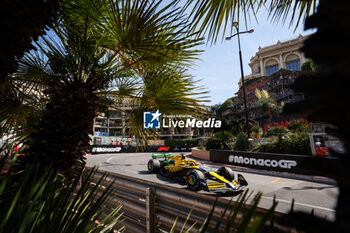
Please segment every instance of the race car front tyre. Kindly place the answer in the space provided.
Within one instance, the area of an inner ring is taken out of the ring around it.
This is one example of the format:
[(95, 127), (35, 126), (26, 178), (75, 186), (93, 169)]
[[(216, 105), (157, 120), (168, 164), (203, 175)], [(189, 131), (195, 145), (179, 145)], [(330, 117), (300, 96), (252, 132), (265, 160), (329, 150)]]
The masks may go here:
[(152, 159), (148, 161), (148, 163), (147, 167), (149, 172), (152, 173), (156, 173), (160, 171), (160, 169), (161, 165), (159, 160), (154, 160)]
[(227, 180), (231, 182), (233, 179), (234, 181), (235, 176), (234, 178), (234, 172), (230, 169), (232, 168), (226, 167), (220, 167), (217, 172), (217, 174), (223, 177)]
[(187, 174), (186, 179), (186, 183), (188, 188), (194, 191), (198, 191), (202, 189), (200, 182), (205, 182), (205, 178), (204, 174), (200, 171), (192, 169)]

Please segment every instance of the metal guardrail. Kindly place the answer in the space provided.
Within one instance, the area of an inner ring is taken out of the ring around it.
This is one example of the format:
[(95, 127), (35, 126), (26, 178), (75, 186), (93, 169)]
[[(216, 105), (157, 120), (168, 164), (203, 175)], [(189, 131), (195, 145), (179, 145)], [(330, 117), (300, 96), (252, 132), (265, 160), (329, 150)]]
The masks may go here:
[[(193, 209), (190, 217), (185, 227), (187, 229), (197, 222), (196, 226), (189, 232), (197, 232), (199, 228), (206, 218), (216, 198), (214, 195), (208, 195), (194, 192), (184, 189), (177, 188), (115, 173), (97, 170), (93, 178), (92, 183), (97, 182), (105, 173), (107, 176), (100, 188), (101, 192), (114, 181), (111, 194), (112, 200), (107, 207), (105, 215), (121, 204), (123, 205), (122, 209), (124, 221), (122, 223), (125, 227), (125, 233), (139, 233), (169, 232), (172, 227), (175, 220), (178, 216), (178, 221), (174, 232), (180, 232), (189, 212)], [(220, 218), (225, 209), (231, 202), (227, 199), (219, 198), (216, 204), (211, 223), (215, 224)], [(255, 214), (260, 215), (266, 214), (267, 210), (258, 207)], [(275, 222), (283, 214), (275, 213)], [(238, 219), (242, 217), (242, 213), (238, 213)], [(229, 215), (229, 210), (225, 215)], [(195, 202), (195, 208), (192, 208)]]

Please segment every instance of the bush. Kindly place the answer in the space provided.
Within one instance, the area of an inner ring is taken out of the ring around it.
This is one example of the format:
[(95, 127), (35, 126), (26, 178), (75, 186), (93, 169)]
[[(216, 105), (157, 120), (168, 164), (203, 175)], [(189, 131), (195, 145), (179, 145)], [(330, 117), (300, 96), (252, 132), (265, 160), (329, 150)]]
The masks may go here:
[(221, 149), (221, 143), (218, 139), (213, 136), (209, 138), (208, 138), (205, 143), (205, 146), (206, 150), (215, 149)]
[(236, 150), (243, 151), (244, 151), (248, 150), (249, 146), (249, 142), (247, 138), (243, 133), (239, 133), (237, 137), (237, 141), (236, 141), (234, 149)]
[(274, 136), (281, 137), (287, 134), (288, 132), (289, 131), (286, 128), (282, 127), (275, 126), (277, 127), (272, 127), (268, 129), (265, 136), (269, 137)]
[(220, 149), (229, 150), (233, 150), (235, 138), (234, 138), (233, 134), (227, 131), (222, 131), (218, 132), (213, 136), (207, 139), (206, 143), (205, 141), (205, 146), (207, 150), (214, 149)]
[(193, 147), (198, 146), (198, 139), (194, 138), (195, 139), (183, 139), (165, 140), (164, 144), (167, 146), (186, 146)]
[(262, 138), (261, 137), (261, 133), (262, 131), (260, 127), (258, 126), (260, 125), (255, 125), (253, 126), (252, 126), (250, 130), (251, 132), (251, 138), (256, 139)]
[(298, 132), (300, 133), (291, 133), (289, 136), (288, 140), (285, 141), (284, 145), (283, 145), (286, 152), (284, 153), (294, 154), (307, 155), (311, 155), (311, 150), (310, 145), (309, 136), (307, 133), (303, 132)]
[(270, 142), (256, 144), (253, 148), (252, 151), (260, 152), (275, 153), (283, 153), (279, 150), (278, 146), (278, 142), (277, 141), (274, 141)]
[(266, 143), (262, 143), (255, 145), (252, 151), (262, 152), (275, 153), (297, 154), (300, 155), (311, 155), (311, 152), (309, 138), (308, 134), (304, 132), (301, 132), (297, 133), (290, 133), (281, 143), (277, 140), (270, 142)]
[(289, 123), (288, 123), (287, 127), (290, 131), (295, 133), (298, 132), (307, 132), (309, 130), (307, 125), (304, 122), (300, 121), (294, 121)]

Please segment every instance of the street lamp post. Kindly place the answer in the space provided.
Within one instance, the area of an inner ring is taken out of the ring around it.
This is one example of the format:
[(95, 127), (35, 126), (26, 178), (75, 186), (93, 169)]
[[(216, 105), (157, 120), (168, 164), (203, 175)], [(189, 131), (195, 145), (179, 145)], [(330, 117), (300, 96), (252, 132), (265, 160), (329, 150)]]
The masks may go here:
[(242, 60), (242, 56), (240, 42), (240, 34), (247, 33), (251, 33), (255, 31), (252, 29), (248, 31), (239, 32), (238, 23), (234, 21), (233, 25), (236, 29), (237, 33), (232, 35), (228, 37), (226, 37), (226, 40), (231, 40), (231, 38), (237, 35), (238, 40), (239, 54), (240, 63), (241, 75), (242, 86), (245, 112), (246, 122), (247, 133), (248, 139), (250, 136), (249, 124), (248, 117), (248, 112), (247, 105), (245, 88), (244, 77), (243, 65)]

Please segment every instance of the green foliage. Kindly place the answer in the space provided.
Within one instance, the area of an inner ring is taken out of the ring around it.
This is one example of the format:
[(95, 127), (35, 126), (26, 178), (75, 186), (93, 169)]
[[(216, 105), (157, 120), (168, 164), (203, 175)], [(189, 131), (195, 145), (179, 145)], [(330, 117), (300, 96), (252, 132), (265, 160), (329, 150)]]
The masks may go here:
[[(121, 216), (118, 212), (122, 206), (114, 208), (108, 216), (104, 216), (103, 213), (109, 201), (109, 195), (111, 191), (111, 185), (104, 190), (100, 189), (99, 185), (106, 177), (102, 177), (97, 181), (94, 187), (90, 181), (94, 174), (92, 170), (88, 175), (86, 179), (79, 187), (79, 178), (67, 184), (52, 166), (44, 167), (39, 164), (31, 163), (26, 165), (23, 170), (15, 171), (13, 165), (7, 173), (0, 174), (0, 233), (74, 233), (107, 232), (112, 228), (116, 228)], [(6, 158), (1, 160), (1, 171), (3, 169)]]
[[(0, 121), (4, 131), (9, 132), (22, 126), (20, 134), (26, 136), (27, 156), (39, 156), (48, 163), (54, 161), (56, 167), (60, 168), (63, 175), (72, 174), (85, 165), (85, 155), (88, 149), (94, 116), (97, 110), (108, 109), (109, 105), (115, 103), (114, 108), (120, 107), (116, 102), (126, 99), (134, 105), (126, 126), (135, 137), (139, 145), (144, 145), (146, 141), (157, 136), (157, 131), (143, 129), (142, 114), (145, 110), (159, 109), (162, 113), (175, 114), (191, 114), (196, 117), (204, 113), (199, 111), (205, 90), (196, 86), (188, 70), (202, 50), (194, 49), (204, 41), (200, 38), (194, 38), (194, 34), (187, 33), (189, 23), (175, 0), (164, 4), (157, 0), (144, 1), (140, 0), (130, 1), (81, 0), (77, 1), (64, 0), (60, 2), (59, 19), (53, 26), (52, 31), (35, 44), (36, 50), (25, 54), (19, 61), (17, 73), (9, 78), (8, 91), (0, 99)], [(37, 117), (37, 127), (31, 127), (31, 118)]]
[(284, 145), (283, 145), (285, 153), (291, 154), (310, 155), (311, 155), (311, 151), (309, 137), (308, 133), (304, 132), (299, 132), (297, 133), (292, 133), (289, 135), (288, 140), (285, 140)]
[(228, 98), (224, 103), (220, 104), (216, 104), (216, 105), (212, 107), (211, 111), (215, 114), (215, 118), (219, 120), (221, 120), (222, 124), (220, 128), (214, 128), (214, 132), (225, 131), (233, 132), (235, 136), (239, 131), (239, 126), (238, 122), (231, 118), (229, 114), (231, 113), (234, 107), (234, 98)]
[(164, 141), (164, 144), (167, 146), (186, 146), (193, 147), (198, 145), (198, 139), (194, 138), (192, 139), (176, 139), (170, 140), (168, 139)]
[(276, 102), (276, 100), (271, 97), (270, 96), (269, 92), (265, 90), (260, 91), (259, 89), (255, 89), (255, 95), (258, 99), (258, 104), (257, 106), (263, 111), (265, 116), (270, 118), (274, 117), (278, 117), (281, 112), (284, 105), (283, 101), (280, 105)]
[(308, 126), (303, 122), (301, 121), (293, 121), (289, 123), (288, 122), (287, 129), (290, 130), (290, 131), (295, 133), (298, 132), (308, 132), (309, 130)]
[(278, 142), (275, 140), (271, 142), (270, 142), (255, 144), (252, 150), (252, 151), (259, 152), (276, 153), (283, 153), (279, 150), (278, 146)]
[(243, 133), (239, 133), (237, 136), (237, 138), (234, 148), (236, 150), (243, 151), (247, 151), (249, 147), (249, 142), (247, 138)]
[(249, 22), (248, 19), (253, 18), (257, 19), (256, 15), (259, 10), (267, 8), (268, 16), (272, 21), (278, 21), (282, 19), (283, 24), (289, 17), (291, 26), (295, 21), (295, 28), (302, 22), (304, 17), (316, 12), (316, 3), (319, 2), (315, 0), (303, 1), (287, 1), (273, 0), (269, 1), (263, 0), (256, 1), (246, 0), (237, 1), (227, 0), (222, 0), (218, 1), (212, 0), (204, 0), (200, 1), (194, 0), (187, 0), (185, 7), (191, 9), (192, 30), (195, 31), (199, 30), (202, 35), (207, 35), (208, 39), (215, 44), (220, 36), (222, 40), (227, 36), (227, 31), (233, 32), (234, 28), (232, 22), (235, 21), (242, 22), (241, 29)]
[(280, 141), (279, 139), (273, 140), (271, 142), (263, 143), (256, 144), (253, 148), (252, 151), (262, 152), (275, 153), (297, 154), (302, 155), (311, 155), (311, 151), (309, 139), (309, 136), (307, 132), (300, 132), (300, 131), (295, 133), (291, 132), (287, 134), (286, 134), (284, 139)]
[(261, 137), (261, 134), (262, 130), (259, 125), (255, 125), (250, 128), (251, 136), (253, 139), (257, 139)]
[(255, 133), (259, 133), (261, 130), (260, 126), (259, 125), (255, 125), (251, 127), (250, 131)]
[(272, 127), (267, 130), (266, 135), (268, 137), (275, 136), (280, 137), (285, 135), (289, 132), (288, 131), (286, 128), (282, 127), (275, 126), (277, 127)]
[(220, 131), (216, 133), (211, 137), (206, 140), (205, 145), (206, 149), (208, 150), (212, 149), (216, 149), (233, 150), (235, 138), (232, 133), (225, 131)]
[(310, 59), (308, 60), (302, 65), (301, 70), (307, 72), (318, 72), (320, 71), (320, 67), (311, 60)]

